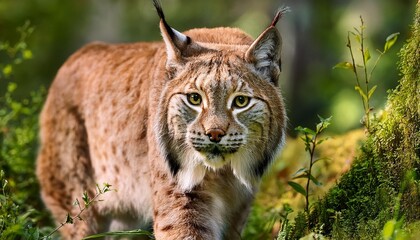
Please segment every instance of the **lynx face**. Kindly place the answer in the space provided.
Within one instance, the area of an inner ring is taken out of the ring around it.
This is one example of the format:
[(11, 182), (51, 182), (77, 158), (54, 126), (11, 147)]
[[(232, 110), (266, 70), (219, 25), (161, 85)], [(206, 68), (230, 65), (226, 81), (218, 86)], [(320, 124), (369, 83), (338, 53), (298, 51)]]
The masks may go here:
[(278, 42), (269, 38), (273, 36), (268, 34), (261, 40), (249, 48), (242, 46), (214, 46), (195, 43), (194, 50), (188, 58), (172, 59), (168, 56), (168, 74), (167, 84), (161, 96), (159, 115), (162, 116), (157, 124), (157, 137), (161, 143), (163, 154), (168, 161), (173, 174), (177, 176), (181, 186), (185, 190), (190, 190), (204, 178), (206, 171), (216, 171), (221, 168), (230, 167), (243, 184), (251, 189), (255, 182), (257, 177), (260, 177), (280, 146), (284, 137), (283, 129), (285, 118), (281, 96), (277, 89), (277, 80), (279, 72), (278, 62), (274, 63), (271, 57), (276, 56), (277, 52), (273, 50)]
[(259, 78), (252, 74), (243, 75), (243, 71), (250, 72), (249, 66), (233, 62), (229, 58), (219, 64), (208, 64), (221, 56), (212, 56), (208, 62), (202, 62), (206, 67), (197, 72), (189, 70), (195, 66), (189, 66), (177, 78), (182, 79), (183, 84), (169, 100), (168, 117), (168, 130), (173, 134), (177, 144), (185, 151), (193, 150), (196, 160), (210, 168), (219, 168), (229, 163), (236, 155), (257, 151), (259, 145), (264, 145), (268, 137), (269, 131), (268, 127), (270, 111), (268, 102), (264, 100), (264, 96), (257, 89), (253, 89), (248, 82)]

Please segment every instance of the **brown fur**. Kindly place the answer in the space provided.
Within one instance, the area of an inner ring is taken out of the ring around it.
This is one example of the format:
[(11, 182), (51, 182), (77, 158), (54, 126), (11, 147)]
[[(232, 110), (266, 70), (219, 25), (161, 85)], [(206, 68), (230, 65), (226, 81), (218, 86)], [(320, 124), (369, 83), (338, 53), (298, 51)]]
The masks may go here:
[[(238, 29), (225, 28), (189, 30), (185, 34), (193, 40), (190, 45), (180, 46), (161, 24), (161, 30), (165, 43), (140, 43), (116, 45), (97, 43), (86, 46), (69, 58), (59, 71), (50, 89), (41, 117), (41, 148), (37, 162), (37, 174), (41, 185), (43, 200), (57, 221), (64, 221), (67, 211), (74, 216), (79, 210), (71, 205), (86, 189), (91, 197), (95, 192), (95, 184), (109, 183), (116, 191), (102, 196), (103, 202), (96, 203), (82, 215), (83, 221), (77, 221), (72, 225), (67, 225), (60, 230), (65, 239), (79, 239), (87, 235), (104, 231), (148, 228), (153, 220), (153, 227), (156, 239), (239, 239), (255, 191), (262, 174), (283, 142), (285, 119), (283, 103), (276, 86), (278, 74), (278, 59), (272, 59), (271, 66), (258, 68), (253, 48), (259, 48), (260, 40), (254, 41)], [(247, 163), (247, 158), (230, 153), (223, 157), (224, 162), (219, 162), (213, 166), (198, 162), (189, 173), (190, 160), (177, 150), (178, 141), (187, 141), (184, 118), (194, 116), (200, 124), (189, 127), (190, 135), (207, 142), (206, 130), (215, 128), (227, 133), (224, 138), (240, 146), (238, 152), (242, 152), (241, 143), (256, 151), (255, 156)], [(247, 88), (252, 89), (257, 105), (266, 110), (246, 117), (259, 122), (250, 124), (262, 138), (244, 140), (242, 124), (235, 123), (237, 117), (242, 122), (243, 114), (234, 115), (225, 109), (225, 104), (218, 100), (245, 82)], [(199, 85), (207, 95), (208, 107), (203, 106), (201, 114), (184, 107), (193, 114), (179, 113), (177, 98), (183, 98), (181, 93), (199, 83), (198, 76), (207, 76)], [(277, 34), (272, 25), (262, 36)], [(197, 179), (189, 181), (191, 172), (198, 175)]]

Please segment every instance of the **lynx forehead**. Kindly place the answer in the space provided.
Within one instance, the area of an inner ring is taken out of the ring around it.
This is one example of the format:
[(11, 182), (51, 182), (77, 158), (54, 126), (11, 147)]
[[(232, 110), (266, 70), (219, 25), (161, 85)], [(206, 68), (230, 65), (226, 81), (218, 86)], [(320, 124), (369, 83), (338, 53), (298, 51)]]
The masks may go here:
[(109, 182), (117, 191), (108, 195), (105, 200), (94, 205), (81, 215), (84, 221), (77, 221), (72, 225), (66, 225), (60, 231), (65, 239), (79, 239), (90, 234), (107, 231), (153, 228), (156, 239), (239, 239), (248, 214), (250, 205), (261, 178), (284, 142), (286, 119), (284, 105), (278, 86), (280, 71), (281, 38), (275, 26), (283, 11), (279, 11), (270, 26), (255, 40), (239, 30), (230, 28), (194, 29), (181, 33), (170, 27), (166, 21), (159, 1), (153, 0), (154, 4), (161, 19), (160, 26), (163, 42), (158, 43), (110, 44), (95, 43), (84, 47), (69, 58), (59, 71), (50, 89), (41, 117), (41, 147), (37, 162), (37, 173), (40, 183), (43, 200), (58, 222), (62, 221), (68, 213), (75, 215), (79, 209), (72, 208), (72, 202), (86, 191), (91, 195), (95, 194), (96, 183)]

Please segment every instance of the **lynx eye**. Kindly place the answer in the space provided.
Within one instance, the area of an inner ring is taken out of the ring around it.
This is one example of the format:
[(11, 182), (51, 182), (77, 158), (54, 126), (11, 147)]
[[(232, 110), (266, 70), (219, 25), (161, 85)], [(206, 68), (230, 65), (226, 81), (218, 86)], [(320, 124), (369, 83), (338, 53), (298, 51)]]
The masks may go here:
[(234, 98), (233, 102), (233, 106), (237, 108), (242, 108), (246, 107), (249, 103), (250, 98), (246, 96), (238, 96)]
[(201, 104), (202, 100), (201, 96), (197, 93), (189, 93), (191, 94), (187, 94), (187, 99), (190, 104), (197, 106)]

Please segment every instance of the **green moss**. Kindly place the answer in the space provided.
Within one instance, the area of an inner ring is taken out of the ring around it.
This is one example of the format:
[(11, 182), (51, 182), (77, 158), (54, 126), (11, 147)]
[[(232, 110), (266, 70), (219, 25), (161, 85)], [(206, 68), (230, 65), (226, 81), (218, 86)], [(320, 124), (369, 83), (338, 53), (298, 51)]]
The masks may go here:
[(292, 227), (288, 237), (286, 238), (292, 240), (297, 240), (303, 237), (309, 233), (308, 231), (307, 218), (306, 213), (302, 212), (299, 212)]
[(379, 239), (384, 225), (388, 220), (394, 218), (399, 219), (403, 217), (407, 226), (420, 220), (420, 183), (419, 179), (420, 173), (420, 121), (419, 117), (420, 111), (420, 91), (418, 86), (420, 78), (420, 2), (417, 9), (412, 31), (411, 39), (405, 44), (400, 53), (400, 62), (399, 66), (402, 77), (397, 88), (389, 93), (387, 107), (374, 121), (372, 126), (373, 130), (363, 146), (362, 150), (349, 171), (342, 178), (339, 183), (328, 192), (326, 196), (315, 205), (309, 217), (312, 227), (321, 226), (325, 235), (331, 236), (335, 239)]

